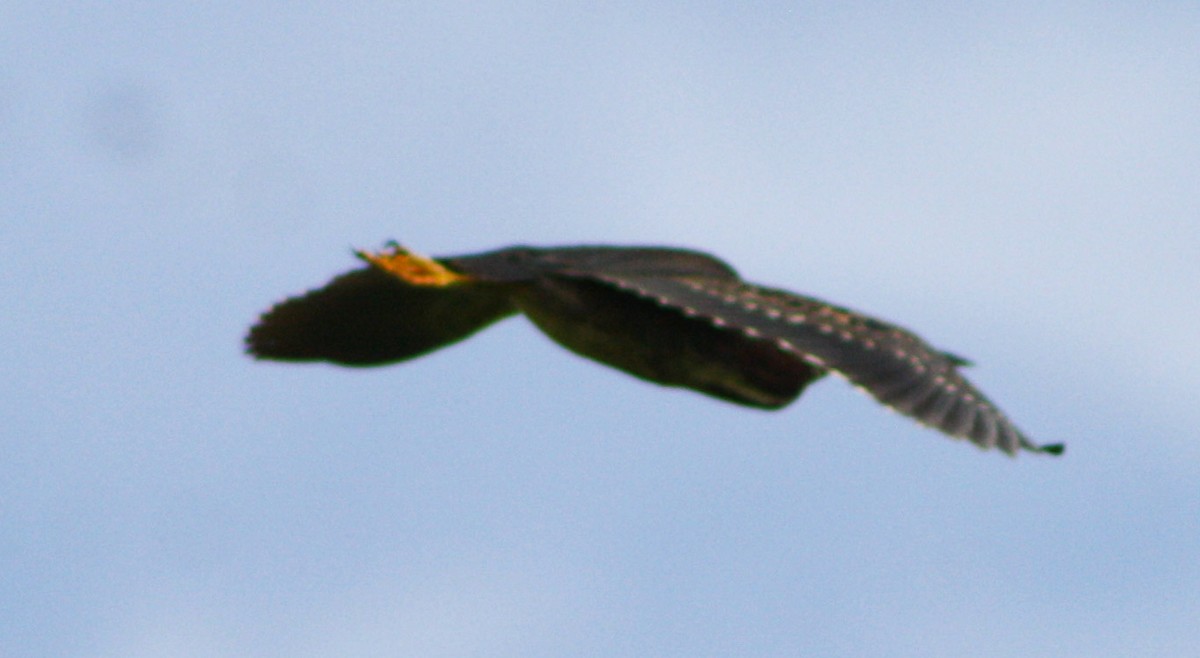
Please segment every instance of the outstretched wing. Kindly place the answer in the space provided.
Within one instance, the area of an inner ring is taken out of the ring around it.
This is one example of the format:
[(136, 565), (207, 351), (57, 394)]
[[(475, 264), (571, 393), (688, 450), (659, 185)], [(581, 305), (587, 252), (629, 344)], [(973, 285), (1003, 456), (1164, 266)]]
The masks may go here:
[(689, 388), (732, 402), (764, 408), (778, 408), (794, 400), (809, 383), (826, 371), (770, 344), (720, 329), (705, 320), (688, 317), (674, 309), (611, 285), (599, 277), (639, 280), (678, 277), (737, 282), (737, 274), (729, 265), (705, 253), (661, 247), (578, 246), (546, 249), (516, 247), (475, 255), (438, 259), (448, 268), (472, 279), (505, 286), (513, 302), (532, 322), (557, 343), (578, 354), (655, 383)]
[(689, 317), (675, 309), (592, 278), (548, 274), (514, 288), (511, 297), (519, 308), (543, 332), (570, 351), (655, 383), (693, 389), (731, 402), (763, 408), (778, 408), (792, 402), (808, 384), (825, 374), (825, 370), (771, 344), (719, 328), (702, 319)]
[(983, 448), (998, 447), (1011, 455), (1020, 449), (1059, 453), (1062, 445), (1038, 446), (1025, 437), (999, 409), (958, 372), (962, 358), (936, 350), (914, 334), (902, 328), (811, 298), (737, 281), (696, 278), (637, 278), (597, 275), (598, 280), (724, 330), (770, 344), (783, 353), (792, 354), (815, 367), (835, 371), (888, 407), (956, 438), (966, 438)]
[(514, 283), (527, 282), (553, 274), (562, 274), (575, 278), (586, 278), (601, 274), (618, 277), (697, 277), (707, 279), (736, 281), (740, 279), (732, 267), (713, 256), (699, 251), (665, 247), (575, 246), (570, 247), (540, 248), (518, 246), (472, 255), (439, 258), (435, 260), (456, 272), (479, 281), (498, 283)]

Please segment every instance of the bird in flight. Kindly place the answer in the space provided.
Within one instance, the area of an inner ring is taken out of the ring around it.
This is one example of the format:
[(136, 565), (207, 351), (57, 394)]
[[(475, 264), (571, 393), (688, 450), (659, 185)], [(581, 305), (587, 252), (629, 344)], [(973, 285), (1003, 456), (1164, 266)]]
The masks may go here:
[(428, 259), (393, 243), (378, 253), (356, 252), (366, 265), (336, 277), (323, 287), (284, 301), (267, 310), (246, 336), (246, 350), (256, 358), (283, 361), (326, 361), (348, 366), (375, 366), (411, 359), (459, 341), (501, 319), (522, 313), (555, 342), (578, 354), (657, 384), (688, 388), (735, 404), (775, 410), (793, 402), (809, 384), (830, 372), (837, 373), (887, 407), (950, 436), (1013, 455), (1021, 450), (1061, 455), (1063, 444), (1036, 445), (959, 372), (967, 360), (934, 348), (908, 330), (820, 300), (743, 281), (731, 266), (703, 252), (661, 247), (576, 246), (549, 248), (518, 246), (472, 255)]

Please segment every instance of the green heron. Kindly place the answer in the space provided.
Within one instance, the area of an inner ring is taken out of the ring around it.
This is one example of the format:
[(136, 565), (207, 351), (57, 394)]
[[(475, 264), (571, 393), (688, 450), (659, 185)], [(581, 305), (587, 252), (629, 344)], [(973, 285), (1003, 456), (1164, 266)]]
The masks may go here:
[(832, 370), (888, 407), (952, 437), (968, 439), (981, 448), (1061, 454), (1063, 445), (1036, 445), (958, 371), (966, 360), (934, 348), (908, 330), (823, 301), (743, 281), (732, 267), (712, 256), (695, 251), (657, 247), (578, 246), (555, 248), (513, 247), (472, 255), (426, 259), (393, 243), (379, 253), (356, 252), (367, 265), (336, 277), (323, 287), (279, 303), (265, 313), (246, 337), (247, 352), (258, 358), (286, 361), (326, 361), (349, 366), (374, 366), (410, 359), (456, 342), (507, 316), (522, 313), (557, 343), (578, 354), (658, 384), (688, 388), (735, 404), (778, 410), (796, 399), (806, 386)]

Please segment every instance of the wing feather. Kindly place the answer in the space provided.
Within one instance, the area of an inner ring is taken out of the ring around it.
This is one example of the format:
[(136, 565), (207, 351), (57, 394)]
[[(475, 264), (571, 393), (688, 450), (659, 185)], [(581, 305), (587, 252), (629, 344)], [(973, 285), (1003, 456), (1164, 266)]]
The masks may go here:
[(996, 446), (1011, 454), (1022, 448), (1033, 451), (1061, 452), (1061, 446), (1038, 446), (1022, 434), (1009, 419), (957, 370), (965, 359), (936, 349), (906, 329), (812, 298), (737, 281), (692, 278), (653, 278), (632, 280), (601, 276), (615, 286), (651, 298), (664, 305), (746, 334), (770, 339), (780, 349), (837, 372), (888, 407), (956, 438), (965, 438), (985, 449)]
[(706, 320), (694, 318), (654, 299), (634, 294), (588, 277), (551, 274), (513, 289), (513, 301), (538, 328), (568, 350), (638, 377), (664, 385), (684, 387), (736, 403), (763, 408), (777, 408), (792, 402), (810, 382), (822, 376), (825, 370), (813, 367), (795, 354), (782, 352), (769, 343), (718, 329)]

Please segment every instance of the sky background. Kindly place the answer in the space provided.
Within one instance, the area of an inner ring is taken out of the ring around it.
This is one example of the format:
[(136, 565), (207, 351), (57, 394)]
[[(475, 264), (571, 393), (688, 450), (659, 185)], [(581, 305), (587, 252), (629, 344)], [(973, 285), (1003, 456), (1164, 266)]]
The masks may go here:
[[(1200, 5), (1191, 2), (962, 4), (734, 3), (251, 3), (15, 2), (0, 6), (0, 564), (0, 657), (437, 656), (1200, 656), (1200, 119)], [(974, 359), (970, 376), (1038, 442), (1068, 442), (1065, 458), (981, 452), (889, 413), (835, 377), (813, 386), (795, 406), (770, 414), (650, 385), (568, 354), (515, 318), (447, 350), (401, 366), (366, 370), (253, 362), (241, 353), (243, 332), (268, 305), (357, 265), (350, 252), (395, 238), (421, 252), (444, 256), (516, 244), (669, 244), (717, 252), (749, 279), (827, 298), (913, 328), (939, 347)]]

